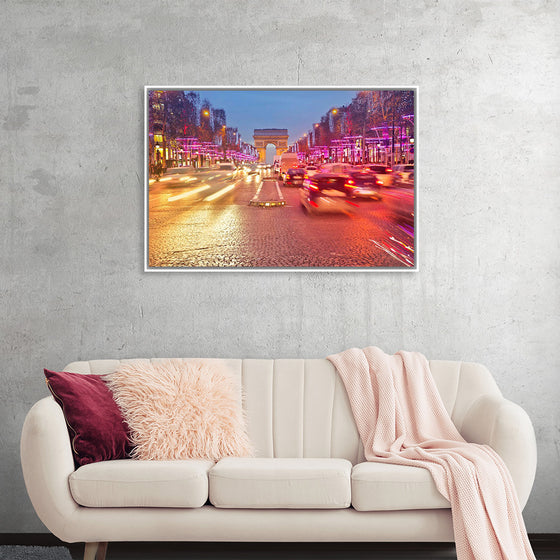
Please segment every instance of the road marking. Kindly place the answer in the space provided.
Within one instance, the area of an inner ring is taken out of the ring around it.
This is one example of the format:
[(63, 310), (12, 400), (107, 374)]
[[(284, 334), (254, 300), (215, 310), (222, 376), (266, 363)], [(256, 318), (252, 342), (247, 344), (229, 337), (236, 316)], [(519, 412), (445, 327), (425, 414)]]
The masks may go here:
[(223, 196), (232, 190), (236, 185), (236, 183), (233, 183), (229, 185), (220, 190), (215, 193), (204, 198), (204, 201), (212, 201), (217, 199)]
[(251, 203), (257, 202), (261, 191), (263, 186), (263, 182), (261, 182), (256, 192), (256, 193), (251, 201)]
[(160, 181), (161, 182), (166, 181), (168, 181), (174, 178), (172, 177), (163, 177), (165, 178), (161, 178)]
[(266, 207), (277, 207), (275, 206), (284, 207), (285, 205), (285, 201), (283, 196), (279, 188), (278, 182), (275, 182), (276, 187), (279, 199), (277, 200), (260, 200), (260, 194), (264, 184), (264, 181), (261, 181), (254, 197), (250, 200), (249, 205), (255, 206)]
[(190, 191), (177, 195), (167, 198), (168, 202), (176, 201), (177, 200), (191, 196), (199, 192), (206, 190), (211, 187), (208, 185), (203, 185), (201, 186), (196, 188)]
[(279, 185), (279, 184), (276, 180), (275, 185), (276, 183), (276, 187), (278, 194), (279, 198), (282, 202), (284, 199), (284, 198), (281, 192)]
[(188, 182), (196, 181), (197, 179), (196, 177), (192, 177), (186, 176), (188, 177), (181, 178), (181, 181)]

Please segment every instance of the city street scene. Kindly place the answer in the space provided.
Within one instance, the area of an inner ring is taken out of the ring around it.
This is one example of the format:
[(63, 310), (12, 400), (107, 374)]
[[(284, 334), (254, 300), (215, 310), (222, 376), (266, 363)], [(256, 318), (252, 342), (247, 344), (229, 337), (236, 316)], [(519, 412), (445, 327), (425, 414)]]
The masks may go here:
[(416, 268), (415, 89), (212, 89), (146, 88), (146, 270), (239, 269), (327, 269), (412, 270)]

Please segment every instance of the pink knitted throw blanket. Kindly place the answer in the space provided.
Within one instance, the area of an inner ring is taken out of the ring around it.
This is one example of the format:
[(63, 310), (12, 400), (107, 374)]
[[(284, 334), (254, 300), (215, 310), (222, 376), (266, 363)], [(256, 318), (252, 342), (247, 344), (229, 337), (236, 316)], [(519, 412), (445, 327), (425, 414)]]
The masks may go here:
[(335, 366), (345, 385), (367, 460), (425, 468), (429, 470), (440, 493), (450, 501), (458, 560), (535, 560), (527, 535), (515, 489), (510, 474), (501, 458), (489, 446), (467, 443), (458, 432), (444, 406), (430, 371), (427, 360), (422, 354), (401, 351), (391, 357), (376, 347), (369, 347), (362, 350), (355, 348), (327, 357)]

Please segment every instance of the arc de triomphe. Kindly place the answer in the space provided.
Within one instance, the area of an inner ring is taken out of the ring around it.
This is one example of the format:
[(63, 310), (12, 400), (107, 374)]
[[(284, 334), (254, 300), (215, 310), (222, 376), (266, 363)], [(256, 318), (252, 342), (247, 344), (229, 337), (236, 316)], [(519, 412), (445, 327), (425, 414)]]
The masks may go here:
[(269, 129), (254, 129), (254, 133), (253, 137), (254, 141), (254, 145), (259, 154), (259, 161), (266, 161), (266, 146), (269, 144), (273, 144), (276, 149), (276, 155), (280, 155), (288, 149), (288, 129), (275, 129), (271, 128)]

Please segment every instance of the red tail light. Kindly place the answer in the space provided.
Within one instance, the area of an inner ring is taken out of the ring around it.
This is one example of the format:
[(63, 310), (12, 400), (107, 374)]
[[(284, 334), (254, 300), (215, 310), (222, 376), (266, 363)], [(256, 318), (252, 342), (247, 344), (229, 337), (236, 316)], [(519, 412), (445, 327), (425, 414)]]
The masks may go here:
[(309, 200), (309, 203), (316, 208), (318, 208), (318, 204), (314, 201), (313, 200)]
[(387, 168), (386, 172), (389, 173), (391, 173), (393, 170), (391, 168)]
[(351, 179), (350, 179), (345, 183), (345, 187), (350, 188), (356, 188), (355, 182)]
[(320, 190), (317, 184), (311, 181), (309, 183), (309, 188), (313, 190), (318, 191)]

